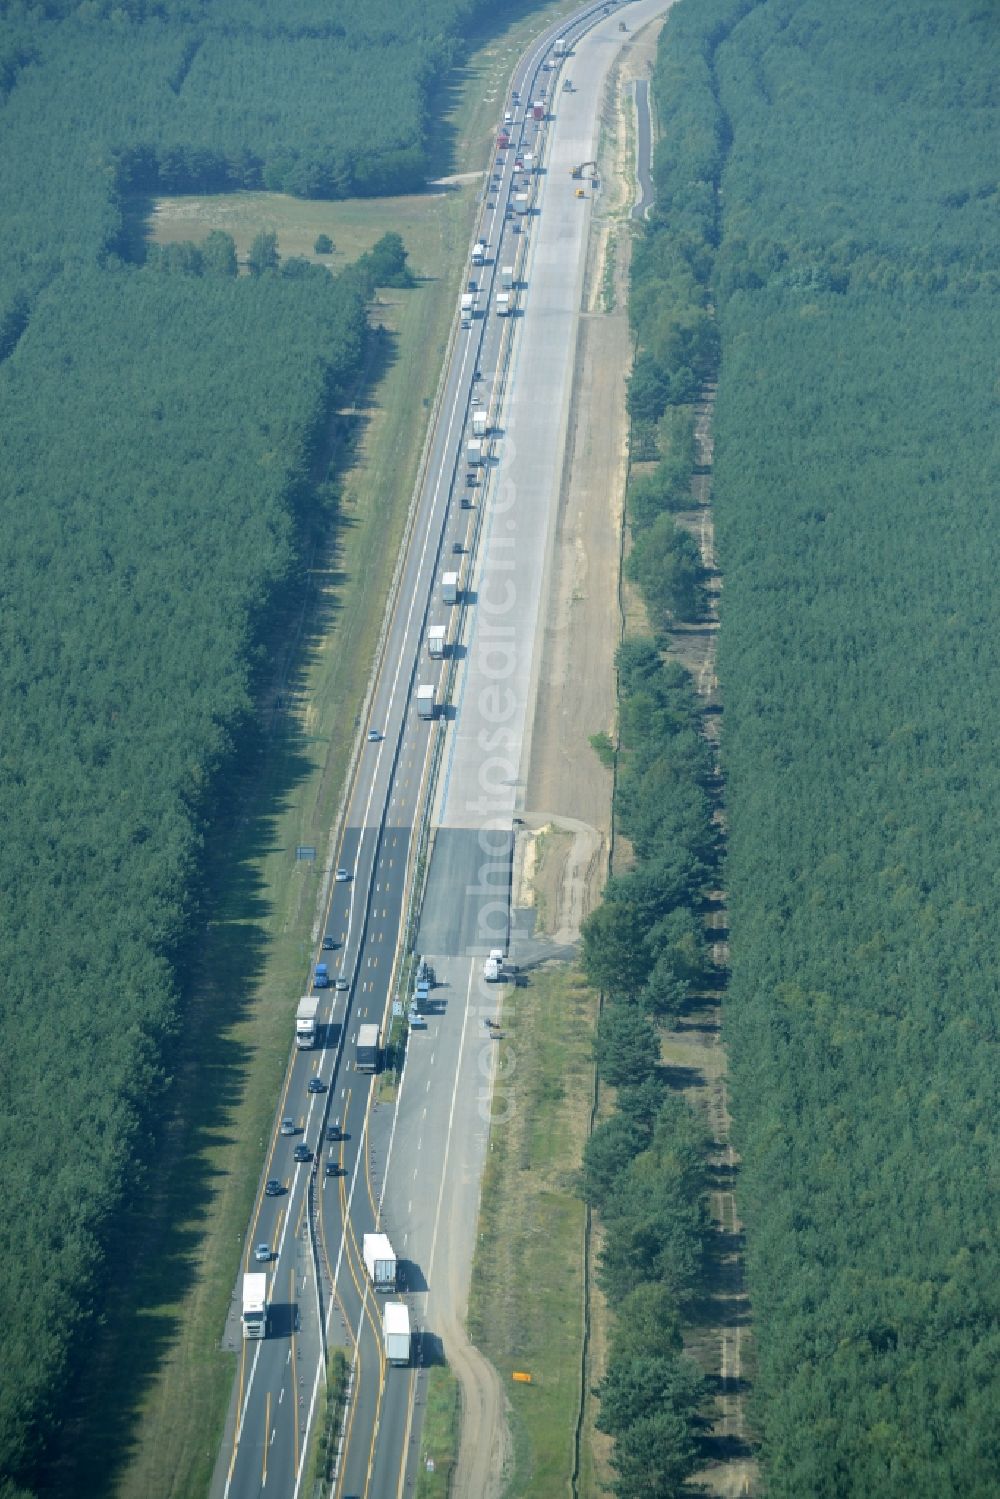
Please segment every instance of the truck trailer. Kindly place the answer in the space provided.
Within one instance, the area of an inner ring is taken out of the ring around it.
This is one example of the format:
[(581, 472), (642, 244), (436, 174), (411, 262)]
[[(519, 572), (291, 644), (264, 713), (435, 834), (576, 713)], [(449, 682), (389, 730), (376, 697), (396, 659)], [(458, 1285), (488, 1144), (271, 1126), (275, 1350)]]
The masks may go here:
[(363, 1261), (375, 1292), (395, 1292), (397, 1285), (397, 1259), (388, 1236), (383, 1233), (365, 1233), (363, 1237)]
[(433, 685), (423, 684), (417, 687), (415, 697), (417, 715), (422, 719), (431, 720), (435, 717), (436, 705), (436, 690)]
[(295, 1042), (297, 1049), (310, 1049), (315, 1045), (317, 1030), (317, 1017), (320, 1001), (314, 994), (300, 998), (296, 1013)]
[(373, 1022), (360, 1025), (357, 1039), (355, 1067), (358, 1072), (375, 1073), (378, 1068), (379, 1046), (379, 1026)]
[(442, 579), (442, 599), (445, 604), (457, 604), (459, 593), (459, 573), (454, 571), (444, 572)]
[(467, 461), (469, 465), (475, 467), (483, 464), (485, 460), (485, 451), (483, 439), (477, 438), (471, 438), (467, 445)]
[(446, 651), (446, 626), (430, 626), (428, 630), (427, 641), (428, 655), (433, 659), (443, 659)]
[(510, 265), (501, 266), (501, 285), (503, 289), (509, 292), (513, 287), (514, 277), (514, 267)]
[(505, 317), (509, 315), (511, 310), (511, 293), (507, 291), (500, 291), (496, 297), (496, 307), (497, 315), (501, 317)]
[(242, 1299), (242, 1322), (244, 1339), (265, 1339), (267, 1334), (267, 1274), (262, 1272), (246, 1273), (243, 1278)]
[(472, 426), (474, 435), (481, 438), (487, 434), (489, 426), (488, 412), (484, 409), (476, 409), (472, 415)]
[(406, 1366), (410, 1363), (411, 1341), (409, 1314), (407, 1306), (400, 1302), (386, 1302), (383, 1309), (383, 1330), (385, 1358), (389, 1364), (396, 1366)]

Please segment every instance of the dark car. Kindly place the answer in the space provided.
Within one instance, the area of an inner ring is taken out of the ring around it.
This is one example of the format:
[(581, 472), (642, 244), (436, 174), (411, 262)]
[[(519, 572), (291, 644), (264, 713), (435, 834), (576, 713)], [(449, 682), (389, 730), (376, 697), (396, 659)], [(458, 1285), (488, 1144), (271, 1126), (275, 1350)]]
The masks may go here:
[(338, 1141), (343, 1138), (340, 1120), (335, 1118), (328, 1123), (327, 1130), (327, 1138), (331, 1141)]
[(325, 1168), (327, 1176), (335, 1177), (340, 1174), (340, 1164), (337, 1158), (331, 1156), (327, 1159)]
[(331, 936), (328, 935), (323, 937), (322, 946), (322, 950), (327, 951), (335, 950), (336, 946), (336, 940)]
[(452, 547), (452, 553), (455, 555), (462, 555), (464, 551), (463, 543), (460, 541), (454, 541)]
[(275, 1197), (283, 1194), (284, 1189), (282, 1183), (276, 1179), (268, 1179), (265, 1186), (265, 1195), (269, 1197)]
[(306, 1144), (301, 1142), (295, 1146), (293, 1154), (296, 1162), (306, 1162), (311, 1160), (312, 1154), (310, 1147)]
[(307, 1089), (310, 1094), (318, 1094), (325, 1091), (325, 1085), (322, 1079), (318, 1076), (312, 1076), (309, 1080)]

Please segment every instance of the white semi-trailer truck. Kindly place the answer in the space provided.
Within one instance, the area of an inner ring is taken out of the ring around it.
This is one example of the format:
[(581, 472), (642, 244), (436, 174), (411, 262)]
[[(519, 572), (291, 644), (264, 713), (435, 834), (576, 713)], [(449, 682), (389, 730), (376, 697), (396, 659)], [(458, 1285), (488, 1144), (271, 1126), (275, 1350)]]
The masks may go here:
[(394, 1292), (397, 1286), (397, 1259), (388, 1236), (383, 1233), (366, 1233), (363, 1237), (363, 1260), (373, 1287), (377, 1292)]
[(298, 1049), (310, 1049), (315, 1045), (317, 1029), (317, 1017), (320, 1001), (316, 995), (310, 995), (300, 999), (296, 1013), (295, 1044)]
[(245, 1273), (243, 1280), (242, 1322), (244, 1339), (264, 1339), (267, 1334), (267, 1273)]
[(411, 1334), (408, 1308), (402, 1302), (386, 1302), (383, 1309), (383, 1332), (385, 1357), (388, 1363), (395, 1366), (405, 1366), (409, 1364), (411, 1352)]
[(357, 1038), (355, 1066), (358, 1072), (374, 1073), (378, 1070), (379, 1048), (379, 1026), (373, 1022), (360, 1025)]
[(442, 625), (429, 626), (427, 637), (428, 656), (433, 659), (443, 659), (446, 651), (446, 627)]

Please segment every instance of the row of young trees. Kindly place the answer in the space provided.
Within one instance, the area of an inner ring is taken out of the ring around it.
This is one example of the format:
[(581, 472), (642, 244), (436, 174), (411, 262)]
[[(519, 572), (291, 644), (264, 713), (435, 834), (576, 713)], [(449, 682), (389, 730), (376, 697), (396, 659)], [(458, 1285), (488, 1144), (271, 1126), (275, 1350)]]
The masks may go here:
[(731, 973), (727, 1029), (757, 1354), (754, 1416), (770, 1495), (984, 1496), (995, 1490), (998, 1456), (993, 1424), (1000, 1339), (994, 1122), (1000, 1098), (992, 1051), (1000, 1022), (1000, 972), (989, 943), (990, 891), (1000, 875), (1000, 848), (990, 814), (998, 749), (994, 516), (998, 449), (992, 364), (998, 337), (995, 228), (997, 110), (988, 15), (967, 0), (943, 10), (929, 0), (847, 1), (832, 8), (818, 0), (680, 0), (663, 31), (656, 96), (666, 127), (658, 156), (659, 215), (668, 215), (716, 304), (722, 345), (714, 471), (717, 546), (725, 579), (719, 665), (727, 700), (723, 747), (730, 829)]
[(617, 825), (635, 848), (635, 866), (609, 880), (602, 902), (583, 924), (583, 966), (589, 980), (604, 995), (595, 1047), (601, 1081), (615, 1090), (615, 1111), (597, 1126), (586, 1145), (581, 1178), (583, 1195), (600, 1216), (604, 1237), (597, 1278), (615, 1314), (608, 1366), (599, 1390), (601, 1405), (598, 1427), (614, 1437), (614, 1491), (619, 1499), (664, 1499), (677, 1494), (698, 1463), (699, 1410), (707, 1390), (701, 1371), (682, 1351), (681, 1326), (697, 1295), (702, 1272), (706, 1232), (706, 1136), (699, 1116), (668, 1087), (660, 1061), (660, 1028), (682, 1009), (693, 989), (704, 983), (706, 955), (697, 907), (716, 855), (708, 794), (711, 767), (694, 690), (683, 667), (665, 661), (653, 639), (627, 638), (618, 651), (620, 731), (615, 806)]

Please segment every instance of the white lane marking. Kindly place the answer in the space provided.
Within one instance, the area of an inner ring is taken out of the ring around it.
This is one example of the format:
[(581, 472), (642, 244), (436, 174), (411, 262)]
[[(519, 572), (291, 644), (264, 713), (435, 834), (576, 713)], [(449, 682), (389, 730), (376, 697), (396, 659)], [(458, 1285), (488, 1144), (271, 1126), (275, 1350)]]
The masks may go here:
[(469, 1008), (476, 966), (470, 965), (469, 979), (463, 1016), (462, 1028), (451, 1103), (435, 1218), (427, 1275), (428, 1286), (433, 1284), (433, 1272), (444, 1191), (445, 1186), (459, 1082), (462, 1076), (461, 1061), (468, 1022)]

